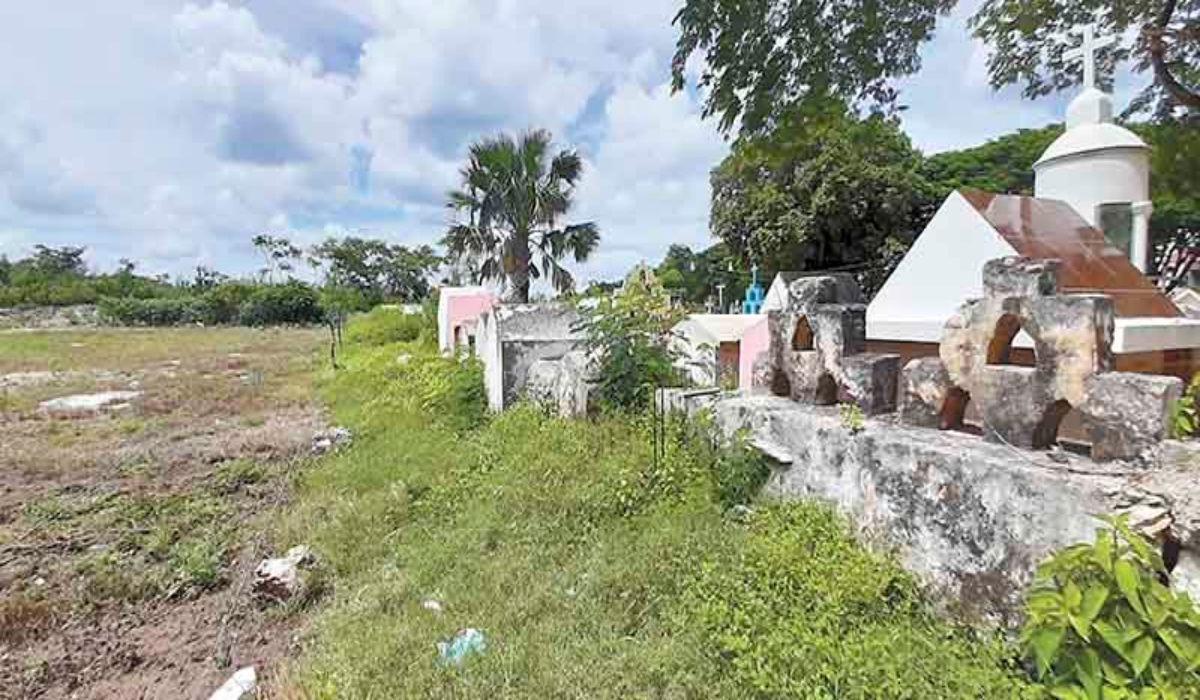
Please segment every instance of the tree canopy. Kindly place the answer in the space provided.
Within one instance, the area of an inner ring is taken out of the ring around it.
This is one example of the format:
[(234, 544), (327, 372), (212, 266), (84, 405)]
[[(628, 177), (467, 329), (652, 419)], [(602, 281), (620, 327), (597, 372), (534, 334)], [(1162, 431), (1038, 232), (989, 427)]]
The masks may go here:
[(740, 140), (712, 175), (711, 232), (728, 247), (730, 254), (749, 263), (759, 263), (767, 273), (782, 270), (823, 270), (871, 265), (889, 238), (911, 239), (928, 216), (933, 194), (920, 172), (921, 157), (893, 120), (879, 115), (860, 120), (843, 105), (825, 101), (816, 108), (805, 108), (789, 114), (769, 135)]
[(795, 105), (829, 97), (852, 103), (864, 101), (883, 107), (890, 106), (896, 95), (888, 80), (917, 72), (920, 66), (919, 46), (933, 34), (938, 16), (951, 10), (955, 0), (895, 0), (886, 3), (851, 0), (687, 0), (674, 21), (680, 32), (672, 65), (673, 89), (682, 90), (687, 82), (689, 59), (697, 52), (705, 59), (697, 83), (706, 91), (705, 116), (717, 116), (721, 130), (727, 132), (740, 124), (741, 134), (760, 134), (768, 130)]
[(428, 245), (412, 248), (379, 240), (348, 236), (343, 238), (331, 238), (313, 248), (311, 254), (312, 262), (324, 269), (328, 284), (354, 290), (368, 307), (386, 302), (415, 302), (426, 298), (430, 291), (429, 277), (442, 261)]
[(470, 258), (478, 262), (481, 280), (504, 281), (514, 302), (528, 302), (531, 282), (545, 276), (557, 292), (574, 290), (574, 276), (559, 262), (569, 255), (577, 262), (584, 262), (596, 248), (601, 234), (593, 222), (563, 225), (562, 220), (574, 205), (574, 192), (583, 170), (583, 161), (573, 149), (552, 153), (552, 136), (547, 130), (534, 130), (515, 137), (504, 134), (472, 144), (468, 162), (461, 171), (461, 187), (449, 193), (447, 206), (459, 217), (442, 239), (452, 261)]
[[(953, 9), (956, 0), (897, 0), (886, 3), (849, 0), (687, 0), (674, 19), (679, 33), (671, 69), (674, 90), (683, 90), (690, 79), (690, 59), (697, 53), (703, 58), (696, 81), (705, 94), (705, 117), (717, 117), (720, 130), (754, 136), (769, 132), (795, 107), (832, 97), (852, 105), (886, 113), (898, 105), (893, 80), (919, 71), (921, 45), (932, 36), (939, 16)], [(1151, 82), (1130, 106), (1130, 113), (1147, 112), (1159, 119), (1200, 114), (1200, 0), (986, 0), (970, 21), (975, 35), (990, 45), (989, 78), (995, 87), (1021, 82), (1028, 97), (1043, 95), (1078, 84), (1083, 73), (1079, 63), (1064, 61), (1063, 51), (1080, 43), (1070, 32), (1082, 24), (1095, 23), (1101, 32), (1118, 37), (1116, 45), (1098, 55), (1101, 83), (1110, 82), (1114, 64), (1129, 60), (1136, 71), (1150, 74)]]
[(1151, 83), (1133, 100), (1126, 113), (1148, 112), (1161, 119), (1168, 119), (1182, 111), (1200, 117), (1200, 0), (986, 0), (970, 22), (976, 35), (994, 48), (988, 64), (991, 83), (996, 87), (1022, 82), (1027, 97), (1043, 96), (1079, 83), (1083, 74), (1081, 64), (1064, 60), (1064, 50), (1077, 46), (1079, 39), (1071, 32), (1081, 25), (1095, 23), (1097, 31), (1115, 38), (1114, 46), (1097, 54), (1098, 78), (1103, 85), (1110, 85), (1115, 64), (1129, 60), (1136, 72), (1150, 72)]

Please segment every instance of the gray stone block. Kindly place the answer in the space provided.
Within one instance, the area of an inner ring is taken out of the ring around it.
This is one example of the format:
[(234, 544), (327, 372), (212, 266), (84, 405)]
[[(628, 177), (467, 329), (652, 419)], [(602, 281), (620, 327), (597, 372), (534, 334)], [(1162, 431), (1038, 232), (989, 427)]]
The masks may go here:
[(892, 354), (863, 353), (844, 357), (842, 361), (842, 374), (839, 389), (839, 401), (855, 403), (867, 416), (893, 412), (896, 408), (896, 397), (901, 365), (901, 356)]
[(966, 393), (954, 385), (940, 359), (930, 357), (911, 360), (902, 370), (898, 389), (899, 419), (909, 425), (934, 429), (958, 429), (962, 427), (962, 416), (967, 400)]
[(1171, 405), (1180, 398), (1184, 384), (1179, 378), (1128, 373), (1112, 372), (1089, 377), (1086, 383), (1087, 398), (1080, 407), (1085, 431), (1092, 444), (1092, 457), (1098, 461), (1144, 459), (1148, 450), (1168, 437)]
[(1029, 298), (1042, 297), (1057, 294), (1058, 290), (1057, 274), (1060, 262), (1056, 260), (1036, 260), (1014, 257), (989, 260), (983, 267), (983, 284), (986, 295), (997, 297), (1016, 297)]
[(1016, 366), (987, 366), (981, 374), (976, 391), (971, 394), (977, 403), (984, 422), (984, 439), (1023, 448), (1043, 449), (1053, 445), (1062, 418), (1070, 408), (1069, 404), (1054, 401), (1042, 376), (1036, 369)]

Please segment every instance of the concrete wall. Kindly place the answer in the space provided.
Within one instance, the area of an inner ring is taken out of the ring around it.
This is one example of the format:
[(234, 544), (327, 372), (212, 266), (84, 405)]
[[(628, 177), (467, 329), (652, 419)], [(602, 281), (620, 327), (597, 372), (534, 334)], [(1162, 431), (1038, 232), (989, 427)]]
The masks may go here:
[(439, 295), (438, 323), (439, 349), (443, 352), (447, 352), (454, 348), (462, 335), (461, 330), (470, 330), (484, 313), (497, 303), (497, 297), (486, 288), (478, 287), (468, 288), (441, 288)]
[(476, 351), (484, 366), (484, 380), (490, 410), (499, 412), (519, 398), (525, 390), (530, 368), (538, 361), (560, 359), (577, 347), (581, 337), (575, 327), (579, 320), (578, 312), (570, 306), (561, 304), (521, 305), (500, 304), (484, 313), (478, 324)]
[[(1097, 515), (1128, 512), (1135, 527), (1156, 527), (1181, 541), (1191, 563), (1200, 558), (1200, 482), (1194, 477), (1196, 454), (1168, 459), (1153, 472), (1116, 464), (1103, 466), (1073, 455), (1048, 455), (989, 443), (970, 435), (901, 426), (890, 418), (866, 419), (862, 431), (853, 434), (841, 421), (836, 407), (806, 407), (778, 397), (733, 394), (698, 396), (668, 391), (668, 403), (678, 410), (694, 411), (707, 406), (726, 435), (745, 427), (763, 451), (787, 463), (778, 464), (765, 490), (780, 498), (816, 498), (829, 502), (854, 520), (867, 541), (896, 552), (902, 563), (969, 614), (1013, 624), (1021, 608), (1021, 599), (1038, 563), (1057, 549), (1093, 538)], [(1179, 586), (1200, 586), (1200, 580), (1180, 578)]]
[(765, 315), (762, 320), (747, 328), (740, 344), (739, 371), (739, 389), (750, 390), (753, 385), (753, 368), (756, 361), (769, 352), (770, 340), (769, 323)]

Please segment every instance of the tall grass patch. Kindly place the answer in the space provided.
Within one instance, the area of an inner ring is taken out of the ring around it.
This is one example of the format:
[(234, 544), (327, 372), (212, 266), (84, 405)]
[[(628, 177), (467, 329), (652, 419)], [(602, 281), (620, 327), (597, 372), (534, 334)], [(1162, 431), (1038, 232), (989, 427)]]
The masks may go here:
[[(304, 542), (314, 546), (330, 567), (332, 592), (290, 680), (309, 698), (442, 697), (517, 698), (784, 698), (1018, 698), (1028, 687), (1007, 661), (1013, 651), (989, 634), (958, 629), (931, 615), (915, 583), (891, 559), (862, 549), (842, 519), (821, 505), (765, 503), (754, 495), (767, 474), (761, 460), (743, 446), (712, 441), (706, 431), (674, 425), (656, 450), (652, 421), (615, 412), (587, 422), (555, 418), (535, 406), (519, 406), (493, 418), (485, 415), (480, 368), (472, 359), (440, 356), (420, 342), (368, 346), (348, 344), (344, 370), (326, 373), (323, 390), (338, 422), (356, 430), (354, 443), (307, 473), (292, 511), (279, 523), (280, 546)], [(435, 644), (468, 626), (483, 630), (488, 648), (457, 666), (439, 662)], [(442, 605), (440, 614), (422, 605), (431, 599)]]

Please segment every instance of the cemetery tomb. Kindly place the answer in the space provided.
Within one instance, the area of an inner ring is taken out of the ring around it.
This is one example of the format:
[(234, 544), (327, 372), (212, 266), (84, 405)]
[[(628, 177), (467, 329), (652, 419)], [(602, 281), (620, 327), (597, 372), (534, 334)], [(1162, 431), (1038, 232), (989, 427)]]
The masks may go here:
[(473, 349), (477, 336), (477, 322), (484, 313), (498, 302), (497, 296), (485, 287), (444, 287), (439, 290), (438, 331), (439, 350), (444, 353), (450, 352), (459, 347)]

